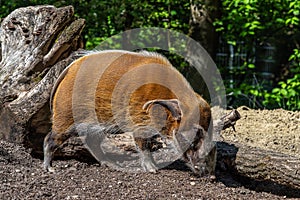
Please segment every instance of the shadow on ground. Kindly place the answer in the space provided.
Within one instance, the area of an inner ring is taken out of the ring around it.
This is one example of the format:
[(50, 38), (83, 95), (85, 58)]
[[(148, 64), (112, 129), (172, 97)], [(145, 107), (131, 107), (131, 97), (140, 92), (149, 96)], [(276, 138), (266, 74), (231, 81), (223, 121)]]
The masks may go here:
[[(260, 192), (265, 192), (280, 196), (287, 198), (300, 198), (300, 189), (295, 189), (285, 185), (279, 184), (273, 181), (267, 180), (258, 180), (241, 175), (240, 175), (232, 164), (224, 163), (224, 157), (220, 158), (220, 156), (218, 156), (216, 171), (216, 178), (217, 182), (222, 182), (225, 186), (234, 188), (243, 187), (253, 191)], [(227, 154), (229, 154), (231, 158), (235, 158), (236, 153), (238, 152), (238, 148), (234, 145), (223, 142), (219, 142), (217, 146), (220, 148), (228, 150)], [(173, 169), (183, 171), (190, 172), (189, 168), (185, 165), (183, 161), (178, 160), (173, 163), (164, 169), (168, 169), (172, 170)], [(234, 159), (233, 162), (234, 164)], [(191, 175), (192, 177), (192, 172)]]

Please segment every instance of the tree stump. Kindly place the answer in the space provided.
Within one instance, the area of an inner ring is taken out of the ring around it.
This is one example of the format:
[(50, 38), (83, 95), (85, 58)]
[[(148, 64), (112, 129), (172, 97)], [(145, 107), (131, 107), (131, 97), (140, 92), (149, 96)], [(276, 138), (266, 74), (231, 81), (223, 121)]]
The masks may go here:
[(6, 17), (1, 24), (0, 33), (1, 50), (0, 75), (0, 138), (19, 143), (24, 144), (34, 149), (42, 149), (43, 137), (49, 132), (51, 125), (51, 115), (49, 107), (49, 99), (52, 87), (61, 72), (75, 59), (81, 55), (81, 51), (76, 51), (83, 46), (81, 36), (81, 32), (85, 24), (85, 19), (74, 19), (74, 9), (70, 6), (59, 8), (52, 6), (35, 6), (33, 7), (19, 8)]

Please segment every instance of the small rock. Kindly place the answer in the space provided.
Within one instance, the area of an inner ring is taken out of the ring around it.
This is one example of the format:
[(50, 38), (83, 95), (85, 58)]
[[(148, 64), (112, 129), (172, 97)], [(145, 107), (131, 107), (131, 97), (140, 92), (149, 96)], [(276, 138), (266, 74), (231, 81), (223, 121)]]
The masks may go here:
[(194, 186), (196, 184), (193, 180), (191, 183), (190, 181), (190, 185)]
[(69, 170), (71, 171), (75, 171), (78, 170), (74, 167), (70, 167)]

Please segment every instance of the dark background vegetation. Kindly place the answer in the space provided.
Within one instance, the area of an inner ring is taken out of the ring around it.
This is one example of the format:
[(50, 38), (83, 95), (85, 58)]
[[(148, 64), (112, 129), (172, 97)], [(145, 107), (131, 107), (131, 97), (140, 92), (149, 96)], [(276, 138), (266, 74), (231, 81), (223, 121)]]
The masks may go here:
[[(75, 10), (75, 16), (86, 19), (86, 27), (83, 34), (86, 49), (92, 49), (107, 38), (119, 33), (133, 28), (146, 27), (158, 27), (171, 29), (188, 35), (201, 43), (215, 61), (223, 77), (227, 95), (228, 105), (234, 107), (245, 105), (254, 108), (282, 108), (290, 110), (300, 110), (300, 28), (299, 24), (300, 8), (300, 1), (296, 0), (201, 0), (150, 0), (146, 1), (134, 0), (67, 0), (63, 1), (51, 0), (18, 0), (6, 1), (0, 0), (0, 17), (3, 18), (17, 8), (26, 6), (48, 4), (58, 7), (72, 5)], [(187, 73), (189, 66), (181, 59), (169, 53), (168, 57), (171, 61), (183, 74)]]

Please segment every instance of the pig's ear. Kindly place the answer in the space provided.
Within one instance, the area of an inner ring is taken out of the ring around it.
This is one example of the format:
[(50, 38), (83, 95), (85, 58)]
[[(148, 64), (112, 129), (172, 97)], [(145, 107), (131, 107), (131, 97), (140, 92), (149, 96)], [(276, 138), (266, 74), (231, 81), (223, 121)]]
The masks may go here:
[(147, 111), (145, 112), (149, 112), (150, 109), (154, 104), (158, 104), (164, 107), (170, 111), (172, 115), (175, 120), (180, 121), (182, 116), (182, 111), (179, 104), (180, 104), (178, 99), (170, 99), (166, 100), (160, 99), (157, 99), (146, 102), (143, 106), (143, 109)]

